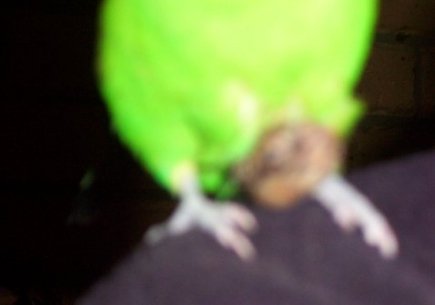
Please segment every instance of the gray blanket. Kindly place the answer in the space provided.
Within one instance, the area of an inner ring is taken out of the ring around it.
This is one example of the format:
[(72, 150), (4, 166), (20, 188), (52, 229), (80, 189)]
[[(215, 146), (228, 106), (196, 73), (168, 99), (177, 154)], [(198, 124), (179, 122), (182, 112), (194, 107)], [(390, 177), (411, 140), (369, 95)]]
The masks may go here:
[(292, 210), (278, 213), (258, 209), (254, 210), (260, 224), (260, 229), (252, 238), (258, 251), (258, 258), (252, 263), (241, 262), (233, 253), (223, 249), (210, 237), (198, 231), (193, 231), (177, 238), (169, 238), (152, 248), (142, 245), (95, 285), (78, 301), (78, 305), (137, 305), (141, 304), (212, 305), (232, 304), (351, 305), (435, 305), (435, 150), (395, 161), (382, 164), (351, 174), (348, 178), (381, 209), (396, 231), (400, 242), (400, 257), (391, 261), (383, 260), (376, 250), (366, 245), (358, 231), (348, 235), (340, 230), (326, 211), (312, 199), (308, 198)]

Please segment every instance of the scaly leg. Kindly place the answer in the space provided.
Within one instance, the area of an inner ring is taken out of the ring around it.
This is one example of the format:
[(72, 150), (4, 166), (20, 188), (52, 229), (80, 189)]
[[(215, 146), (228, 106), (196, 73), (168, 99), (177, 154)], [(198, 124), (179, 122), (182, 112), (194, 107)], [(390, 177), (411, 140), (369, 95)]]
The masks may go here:
[(345, 230), (350, 230), (358, 226), (361, 228), (365, 241), (369, 244), (377, 247), (385, 258), (391, 258), (397, 255), (398, 249), (398, 241), (391, 227), (383, 216), (364, 195), (359, 192), (350, 184), (341, 177), (333, 173), (317, 185), (314, 191), (314, 197), (318, 199), (323, 206), (331, 212), (336, 222)]
[(214, 202), (203, 195), (199, 187), (196, 177), (189, 175), (184, 177), (181, 184), (180, 193), (181, 201), (177, 209), (167, 222), (153, 227), (146, 234), (146, 239), (149, 243), (153, 244), (159, 241), (165, 237), (182, 234), (195, 227), (199, 227), (216, 238), (219, 243), (226, 248), (229, 248), (236, 252), (242, 259), (247, 260), (252, 259), (255, 255), (255, 249), (246, 234), (253, 231), (257, 225), (256, 219), (249, 210), (240, 205), (228, 202), (222, 203), (218, 202)]

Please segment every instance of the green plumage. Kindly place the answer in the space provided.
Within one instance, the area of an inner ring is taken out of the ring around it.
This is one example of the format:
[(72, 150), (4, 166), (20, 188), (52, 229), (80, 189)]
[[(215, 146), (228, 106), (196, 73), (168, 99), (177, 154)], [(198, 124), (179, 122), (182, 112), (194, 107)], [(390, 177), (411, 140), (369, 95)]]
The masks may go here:
[(375, 0), (111, 0), (107, 0), (102, 8), (99, 65), (102, 91), (112, 117), (114, 127), (123, 141), (164, 187), (172, 189), (173, 170), (180, 164), (187, 162), (196, 164), (204, 189), (213, 193), (223, 183), (225, 170), (232, 164), (246, 156), (264, 130), (281, 120), (291, 121), (310, 120), (331, 128), (343, 135), (347, 134), (361, 113), (361, 105), (353, 98), (353, 89), (359, 77), (370, 45), (376, 10)]

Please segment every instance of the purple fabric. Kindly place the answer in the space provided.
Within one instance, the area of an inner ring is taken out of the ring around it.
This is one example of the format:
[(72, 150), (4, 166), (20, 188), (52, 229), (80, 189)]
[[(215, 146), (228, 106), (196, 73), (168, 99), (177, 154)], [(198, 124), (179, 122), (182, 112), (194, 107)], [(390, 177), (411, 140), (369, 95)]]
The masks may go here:
[(392, 261), (383, 260), (375, 250), (364, 243), (359, 232), (348, 234), (341, 231), (333, 222), (329, 214), (313, 200), (309, 199), (290, 211), (278, 213), (258, 209), (254, 211), (260, 223), (260, 230), (252, 237), (258, 252), (258, 257), (253, 263), (243, 263), (232, 253), (223, 249), (210, 237), (196, 230), (176, 238), (169, 238), (151, 249), (142, 244), (109, 274), (98, 282), (78, 301), (78, 305), (137, 305), (141, 304), (214, 305), (230, 304), (353, 305), (435, 305), (435, 150), (369, 168), (350, 175), (349, 179), (371, 198), (385, 214), (398, 234), (401, 248), (400, 256)]

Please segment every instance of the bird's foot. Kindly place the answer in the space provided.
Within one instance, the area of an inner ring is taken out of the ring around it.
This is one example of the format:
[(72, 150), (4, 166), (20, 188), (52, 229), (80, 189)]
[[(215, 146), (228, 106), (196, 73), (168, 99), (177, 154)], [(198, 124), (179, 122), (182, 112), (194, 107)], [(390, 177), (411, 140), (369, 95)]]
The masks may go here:
[(245, 260), (252, 259), (255, 255), (255, 249), (247, 234), (252, 232), (257, 228), (257, 223), (253, 214), (246, 208), (235, 203), (218, 203), (202, 196), (196, 196), (194, 197), (184, 198), (177, 209), (167, 222), (152, 227), (146, 234), (146, 239), (149, 243), (153, 244), (168, 236), (174, 236), (184, 233), (193, 228), (198, 227), (215, 237), (218, 242), (223, 246), (236, 252), (238, 256)]
[(339, 176), (331, 175), (319, 184), (314, 191), (314, 196), (330, 211), (338, 225), (346, 231), (350, 231), (358, 227), (360, 228), (367, 243), (378, 248), (382, 255), (386, 258), (392, 258), (397, 255), (398, 249), (398, 242), (393, 230), (381, 213), (371, 203), (367, 198), (360, 193), (351, 185)]

